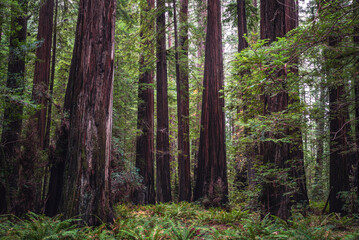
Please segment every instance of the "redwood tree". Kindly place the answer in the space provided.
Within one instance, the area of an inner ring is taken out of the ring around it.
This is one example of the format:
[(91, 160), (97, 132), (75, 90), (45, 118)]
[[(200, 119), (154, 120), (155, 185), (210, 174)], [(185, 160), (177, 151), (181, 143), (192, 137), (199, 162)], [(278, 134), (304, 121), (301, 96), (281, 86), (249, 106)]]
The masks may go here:
[[(356, 146), (359, 146), (359, 94), (359, 60), (357, 57), (356, 66), (356, 74), (354, 78), (355, 96), (355, 116), (357, 120), (356, 124), (355, 125), (356, 142)], [(355, 185), (357, 189), (357, 197), (359, 200), (359, 148), (357, 147), (356, 159), (355, 166), (356, 167), (355, 172)], [(359, 24), (357, 24), (354, 30), (355, 34), (356, 33), (354, 36), (354, 44), (355, 46), (359, 46)], [(356, 6), (356, 11), (354, 12), (354, 16), (358, 16), (359, 12), (359, 0), (354, 1), (354, 6)]]
[[(29, 119), (26, 130), (25, 128), (26, 138), (24, 142), (24, 152), (20, 159), (20, 163), (22, 170), (19, 180), (20, 189), (19, 190), (19, 198), (22, 202), (19, 207), (22, 213), (31, 210), (33, 211), (41, 208), (41, 186), (42, 178), (36, 177), (35, 172), (39, 172), (40, 167), (39, 164), (39, 151), (43, 150), (45, 145), (47, 104), (48, 100), (48, 89), (50, 73), (51, 50), (54, 1), (52, 0), (47, 0), (40, 8), (37, 40), (41, 42), (36, 51), (37, 60), (35, 63), (32, 97), (35, 103), (40, 105), (40, 109), (36, 111), (34, 115)], [(44, 170), (41, 175), (45, 175)]]
[[(296, 134), (285, 129), (283, 133), (274, 134), (269, 132), (265, 133), (266, 138), (280, 139), (285, 135), (298, 135), (300, 139), (293, 139), (292, 143), (269, 141), (261, 142), (260, 146), (259, 153), (264, 163), (268, 163), (277, 168), (278, 172), (285, 168), (290, 168), (288, 176), (295, 179), (297, 183), (296, 193), (292, 196), (287, 192), (294, 191), (285, 184), (277, 185), (270, 182), (264, 183), (261, 200), (264, 211), (272, 214), (284, 219), (288, 219), (291, 203), (291, 199), (297, 202), (308, 202), (305, 183), (303, 156), (301, 145), (300, 129), (295, 129)], [(275, 41), (277, 37), (283, 37), (289, 31), (296, 27), (298, 23), (298, 18), (296, 1), (288, 0), (261, 0), (260, 5), (260, 13), (261, 17), (260, 24), (260, 31), (261, 39), (269, 39), (269, 43)], [(284, 71), (279, 71), (276, 77), (278, 80), (275, 84), (278, 91), (271, 95), (266, 93), (261, 96), (264, 105), (263, 114), (265, 115), (286, 110), (290, 102), (297, 101), (294, 99), (290, 99), (285, 83), (285, 75)], [(288, 161), (292, 161), (291, 165)]]
[[(179, 26), (180, 24), (179, 33), (177, 27), (176, 0), (173, 1), (174, 7), (174, 20), (175, 42), (175, 46), (176, 50), (175, 54), (176, 60), (176, 74), (177, 96), (178, 133), (178, 165), (179, 187), (179, 201), (191, 201), (191, 187), (190, 164), (190, 153), (189, 130), (189, 93), (188, 70), (188, 0), (180, 0)], [(179, 44), (178, 41), (178, 34), (179, 36)]]
[(113, 88), (114, 60), (114, 37), (116, 4), (116, 0), (81, 0), (79, 4), (79, 12), (76, 32), (76, 36), (69, 78), (65, 99), (65, 108), (68, 112), (68, 139), (63, 189), (61, 198), (60, 209), (67, 218), (80, 215), (83, 220), (91, 225), (99, 224), (103, 221), (112, 221), (112, 212), (109, 200), (110, 190), (109, 181), (111, 176), (109, 171), (111, 148)]
[(197, 174), (196, 183), (193, 195), (194, 201), (203, 198), (204, 203), (211, 205), (218, 205), (225, 204), (228, 200), (228, 188), (226, 159), (225, 132), (224, 99), (220, 91), (223, 87), (223, 60), (222, 39), (221, 16), (221, 5), (220, 0), (208, 0), (207, 25), (207, 29), (205, 49), (205, 62), (203, 90), (201, 120), (200, 141), (198, 159)]
[(20, 101), (16, 101), (17, 97), (22, 97), (24, 89), (25, 59), (26, 53), (22, 45), (26, 44), (27, 28), (27, 0), (17, 0), (17, 6), (12, 5), (11, 10), (11, 30), (9, 51), (8, 74), (6, 86), (9, 92), (9, 96), (13, 95), (16, 98), (6, 97), (5, 101), (3, 123), (3, 127), (1, 139), (0, 168), (4, 191), (2, 194), (4, 195), (2, 202), (1, 200), (0, 212), (7, 212), (5, 211), (17, 212), (14, 208), (17, 203), (16, 197), (18, 184), (18, 177), (19, 165), (17, 157), (20, 155), (20, 146), (19, 141), (21, 136), (22, 126), (23, 105)]
[(242, 51), (243, 50), (248, 47), (248, 44), (245, 38), (244, 37), (245, 34), (247, 34), (247, 24), (246, 15), (245, 0), (237, 0), (237, 5), (238, 23), (238, 52)]
[(139, 173), (143, 178), (144, 191), (136, 191), (135, 202), (143, 204), (155, 204), (154, 173), (154, 93), (152, 85), (153, 83), (152, 57), (151, 56), (154, 52), (154, 46), (151, 42), (151, 37), (154, 31), (154, 20), (149, 15), (154, 8), (155, 2), (154, 0), (148, 0), (141, 4), (141, 30), (140, 30), (142, 54), (140, 58), (140, 71), (138, 97), (139, 98), (137, 127), (142, 133), (137, 137), (136, 148), (136, 166), (139, 170)]
[(51, 50), (52, 42), (53, 24), (54, 0), (46, 0), (42, 5), (40, 9), (38, 30), (38, 34), (37, 39), (43, 42), (40, 45), (36, 52), (37, 61), (35, 63), (35, 68), (33, 86), (32, 96), (36, 103), (41, 105), (41, 109), (36, 112), (35, 117), (38, 120), (35, 127), (36, 135), (38, 135), (38, 145), (39, 149), (43, 149), (45, 144), (46, 126), (46, 119), (48, 96), (48, 90), (50, 75)]
[(170, 177), (170, 164), (169, 141), (169, 130), (168, 107), (167, 82), (166, 44), (166, 36), (165, 31), (166, 27), (165, 14), (165, 0), (157, 0), (157, 13), (156, 28), (157, 32), (156, 41), (156, 50), (157, 66), (156, 64), (157, 71), (156, 75), (157, 79), (157, 121), (156, 144), (156, 179), (157, 201), (160, 202), (168, 202), (172, 200), (171, 194)]

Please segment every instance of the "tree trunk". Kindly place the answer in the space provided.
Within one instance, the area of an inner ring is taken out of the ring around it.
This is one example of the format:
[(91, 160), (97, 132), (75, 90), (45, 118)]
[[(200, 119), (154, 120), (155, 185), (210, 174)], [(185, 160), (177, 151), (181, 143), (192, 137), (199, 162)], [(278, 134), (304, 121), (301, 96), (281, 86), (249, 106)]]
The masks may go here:
[(75, 43), (68, 84), (65, 99), (65, 109), (69, 109), (69, 126), (67, 150), (62, 198), (60, 207), (66, 218), (80, 216), (87, 224), (96, 225), (105, 222), (112, 221), (112, 212), (109, 200), (110, 190), (109, 182), (110, 178), (109, 174), (111, 147), (113, 88), (114, 62), (114, 41), (116, 0), (80, 0)]
[(148, 36), (152, 36), (154, 32), (154, 21), (148, 20), (148, 14), (151, 14), (150, 10), (154, 9), (155, 1), (153, 0), (149, 0), (142, 6), (141, 4), (141, 30), (140, 35), (142, 39), (142, 46), (143, 52), (140, 58), (140, 71), (138, 96), (139, 100), (138, 107), (138, 113), (137, 128), (141, 131), (141, 135), (137, 137), (136, 152), (136, 166), (139, 170), (139, 174), (143, 177), (144, 190), (135, 192), (135, 202), (139, 204), (155, 204), (154, 173), (154, 93), (152, 83), (153, 85), (153, 73), (151, 60), (154, 53), (154, 46), (148, 38)]
[[(47, 0), (40, 8), (37, 40), (42, 41), (41, 45), (37, 48), (36, 54), (37, 60), (35, 63), (35, 67), (33, 84), (32, 97), (35, 103), (41, 106), (40, 110), (36, 111), (34, 115), (30, 118), (27, 124), (27, 129), (25, 130), (26, 138), (24, 142), (24, 152), (20, 160), (22, 172), (19, 181), (20, 185), (19, 194), (20, 194), (19, 199), (23, 202), (19, 206), (18, 211), (24, 213), (30, 210), (37, 211), (41, 208), (41, 185), (45, 172), (39, 165), (40, 151), (44, 149), (45, 139), (47, 103), (48, 99), (48, 88), (50, 72), (51, 51), (54, 0)], [(37, 172), (42, 171), (41, 174), (34, 174), (35, 170)], [(35, 177), (39, 175), (42, 177)]]
[[(239, 153), (236, 156), (236, 177), (235, 179), (237, 187), (240, 190), (250, 182), (253, 183), (252, 179), (248, 179), (253, 176), (253, 151), (250, 146), (246, 146), (245, 160), (241, 159), (242, 158)], [(245, 7), (245, 0), (237, 0), (238, 35), (238, 53), (248, 47), (248, 44), (244, 36), (247, 32), (246, 10)], [(235, 144), (237, 144), (239, 138), (241, 134), (247, 134), (247, 130), (237, 126), (233, 127)], [(247, 109), (244, 107), (237, 110), (237, 119), (241, 111), (245, 111)], [(242, 163), (242, 162), (247, 161), (245, 168)], [(242, 93), (239, 93), (239, 98), (241, 98)], [(244, 74), (241, 71), (240, 75)]]
[(242, 51), (243, 50), (248, 47), (248, 44), (245, 38), (244, 37), (245, 34), (247, 34), (247, 24), (246, 17), (245, 0), (237, 0), (237, 5), (238, 23), (238, 52)]
[(41, 109), (35, 113), (35, 117), (37, 120), (37, 122), (35, 130), (38, 137), (38, 149), (44, 149), (45, 144), (46, 126), (46, 118), (48, 98), (48, 90), (50, 74), (51, 49), (53, 26), (53, 18), (54, 0), (46, 0), (46, 2), (41, 6), (40, 11), (39, 19), (38, 34), (37, 39), (43, 41), (41, 46), (37, 49), (36, 54), (37, 59), (38, 59), (35, 63), (35, 69), (33, 87), (32, 96), (36, 103), (41, 105)]
[[(339, 213), (345, 214), (348, 212), (344, 209), (345, 199), (340, 194), (343, 192), (350, 191), (349, 178), (351, 165), (350, 160), (349, 146), (350, 144), (350, 125), (347, 121), (349, 120), (349, 115), (348, 104), (346, 104), (346, 97), (347, 93), (345, 87), (346, 82), (337, 82), (341, 79), (334, 76), (339, 73), (330, 70), (336, 65), (337, 53), (328, 50), (325, 54), (326, 60), (327, 61), (326, 66), (328, 80), (334, 81), (329, 89), (329, 119), (330, 139), (329, 143), (330, 149), (330, 162), (329, 185), (330, 189), (329, 198), (329, 211)], [(333, 48), (334, 48), (338, 45), (339, 41), (336, 37), (330, 36), (328, 45)]]
[[(204, 65), (202, 60), (204, 56), (205, 48), (205, 41), (204, 37), (200, 37), (197, 46), (198, 46), (197, 51), (197, 59), (196, 68), (199, 70), (197, 84), (198, 93), (202, 89), (203, 85), (203, 71)], [(203, 32), (205, 37), (207, 31), (207, 27), (204, 22), (206, 18), (207, 14), (206, 8), (207, 4), (207, 0), (197, 1), (197, 8), (201, 10), (197, 14), (196, 18), (198, 26), (201, 32)], [(197, 174), (198, 159), (199, 145), (199, 137), (196, 136), (192, 141), (191, 147), (192, 151), (192, 164), (194, 172), (194, 178), (196, 178)], [(199, 115), (202, 107), (202, 103), (200, 97), (198, 97), (196, 108), (194, 115), (196, 123), (195, 126), (198, 126), (195, 131), (200, 129), (201, 124)]]
[(165, 0), (157, 0), (157, 9), (158, 13), (157, 20), (157, 43), (156, 47), (157, 67), (157, 124), (156, 147), (156, 167), (157, 165), (156, 173), (157, 177), (156, 181), (157, 193), (157, 202), (168, 202), (172, 200), (171, 194), (170, 177), (170, 170), (169, 133), (168, 107), (167, 86), (167, 74), (166, 51), (166, 36), (165, 32), (166, 28), (165, 17)]
[[(1, 140), (1, 148), (0, 163), (4, 185), (6, 189), (4, 195), (6, 200), (0, 208), (1, 212), (17, 212), (14, 208), (18, 203), (16, 199), (18, 185), (19, 169), (19, 164), (18, 160), (20, 153), (20, 146), (19, 141), (21, 137), (22, 124), (23, 106), (21, 101), (14, 100), (9, 97), (5, 97), (5, 107), (3, 121), (3, 128)], [(10, 47), (8, 69), (8, 74), (6, 86), (11, 95), (22, 98), (24, 90), (25, 60), (26, 53), (21, 46), (26, 43), (27, 25), (27, 0), (17, 0), (18, 6), (13, 6), (11, 10), (11, 26)]]
[[(289, 177), (293, 178), (297, 183), (297, 190), (293, 195), (286, 194), (293, 190), (285, 183), (279, 186), (272, 183), (266, 183), (263, 187), (263, 191), (261, 200), (265, 213), (270, 213), (284, 219), (289, 218), (291, 203), (291, 199), (297, 202), (308, 201), (306, 190), (303, 156), (301, 141), (300, 128), (293, 130), (285, 129), (282, 134), (287, 135), (299, 135), (298, 139), (293, 139), (291, 143), (268, 141), (260, 143), (259, 153), (264, 163), (270, 163), (279, 169), (290, 168)], [(277, 37), (283, 37), (289, 31), (293, 29), (297, 26), (298, 22), (297, 6), (295, 1), (289, 0), (261, 0), (260, 5), (260, 16), (261, 14), (260, 31), (261, 39), (269, 39), (269, 43), (275, 41)], [(264, 115), (269, 115), (272, 113), (287, 110), (289, 102), (299, 101), (295, 99), (289, 99), (288, 93), (284, 81), (276, 83), (281, 85), (281, 90), (272, 96), (265, 94), (262, 95), (262, 100), (264, 104)], [(280, 139), (284, 135), (274, 135), (271, 133), (266, 133), (266, 137)], [(281, 70), (277, 78), (285, 79), (285, 73)], [(296, 72), (293, 68), (291, 72)], [(291, 159), (291, 163), (287, 162)]]
[[(354, 81), (355, 87), (354, 85), (355, 91), (355, 115), (356, 119), (355, 130), (356, 137), (355, 137), (357, 152), (356, 150), (355, 169), (355, 186), (357, 190), (357, 199), (359, 199), (359, 58), (356, 63), (356, 73), (354, 77)], [(359, 47), (359, 25), (358, 23), (354, 30), (355, 33), (354, 38), (354, 42), (355, 46)], [(354, 13), (355, 18), (359, 13), (359, 0), (355, 0), (357, 1), (353, 3), (356, 8), (356, 9)]]
[(214, 205), (218, 206), (224, 204), (228, 201), (228, 189), (225, 142), (225, 118), (223, 109), (224, 105), (224, 99), (220, 91), (223, 87), (223, 62), (222, 39), (221, 16), (221, 5), (219, 0), (208, 0), (207, 33), (205, 51), (204, 88), (203, 92), (200, 139), (199, 153), (196, 185), (194, 191), (194, 200), (198, 200), (203, 197), (204, 204)]
[(178, 166), (179, 188), (179, 201), (191, 201), (191, 187), (190, 164), (190, 153), (189, 130), (189, 95), (188, 72), (188, 0), (181, 0), (180, 3), (181, 4), (179, 18), (179, 23), (180, 27), (179, 32), (179, 45), (178, 42), (177, 20), (176, 13), (176, 1), (174, 0), (174, 19), (175, 33), (176, 63), (177, 103), (178, 125)]
[(350, 161), (348, 151), (348, 141), (350, 126), (347, 122), (349, 118), (347, 106), (344, 105), (346, 93), (344, 84), (343, 83), (338, 86), (333, 87), (329, 89), (329, 95), (330, 137), (330, 169), (329, 184), (330, 188), (329, 205), (329, 211), (345, 214), (346, 210), (343, 209), (345, 202), (342, 195), (341, 197), (339, 192), (350, 191), (349, 182), (349, 171), (348, 166), (350, 166)]

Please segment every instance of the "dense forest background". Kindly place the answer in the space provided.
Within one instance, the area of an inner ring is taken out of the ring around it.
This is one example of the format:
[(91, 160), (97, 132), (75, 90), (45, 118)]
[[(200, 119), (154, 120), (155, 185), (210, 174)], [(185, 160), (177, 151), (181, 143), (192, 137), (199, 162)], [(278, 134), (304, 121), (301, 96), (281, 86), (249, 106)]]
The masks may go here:
[(236, 0), (181, 1), (147, 0), (79, 0), (0, 0), (0, 110), (1, 114), (0, 177), (0, 214), (10, 213), (21, 216), (29, 211), (54, 216), (61, 213), (67, 218), (78, 216), (91, 225), (114, 221), (113, 205), (120, 203), (149, 204), (171, 202), (194, 201), (205, 207), (238, 207), (259, 213), (262, 217), (271, 214), (287, 221), (295, 210), (305, 215), (314, 206), (320, 206), (320, 211), (345, 215), (359, 214), (359, 201), (359, 2), (346, 0)]

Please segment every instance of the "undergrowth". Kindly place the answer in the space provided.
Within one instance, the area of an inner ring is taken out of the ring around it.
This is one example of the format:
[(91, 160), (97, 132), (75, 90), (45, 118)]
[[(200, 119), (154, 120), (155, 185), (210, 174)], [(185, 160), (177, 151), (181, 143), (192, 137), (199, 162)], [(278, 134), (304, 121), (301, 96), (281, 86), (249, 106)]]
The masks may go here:
[(227, 211), (219, 208), (205, 209), (198, 205), (184, 202), (176, 204), (161, 204), (144, 206), (122, 205), (115, 207), (117, 218), (112, 225), (103, 225), (96, 227), (82, 226), (79, 219), (60, 220), (60, 216), (52, 218), (32, 213), (27, 214), (22, 220), (11, 215), (0, 216), (0, 239), (27, 239), (31, 240), (44, 239), (151, 239), (155, 240), (168, 239), (182, 240), (191, 239), (347, 239), (359, 239), (359, 216), (343, 217), (335, 214), (325, 215), (310, 214), (304, 217), (299, 213), (294, 213), (290, 220), (284, 221), (271, 215), (261, 218), (259, 214), (235, 208)]

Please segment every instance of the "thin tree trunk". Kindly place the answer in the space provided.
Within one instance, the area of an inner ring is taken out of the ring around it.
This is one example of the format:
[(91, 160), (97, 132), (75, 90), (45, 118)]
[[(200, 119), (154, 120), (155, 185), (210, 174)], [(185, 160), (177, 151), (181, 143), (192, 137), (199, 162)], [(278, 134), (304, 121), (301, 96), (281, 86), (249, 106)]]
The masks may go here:
[[(198, 62), (196, 65), (196, 67), (200, 73), (201, 76), (198, 81), (199, 86), (198, 87), (199, 91), (202, 89), (203, 85), (203, 70), (204, 66), (202, 62), (202, 59), (204, 55), (205, 49), (205, 42), (206, 41), (201, 38), (198, 43), (197, 56)], [(197, 16), (198, 26), (199, 29), (203, 29), (203, 31), (206, 35), (207, 30), (207, 26), (204, 23), (204, 19), (206, 19), (207, 13), (205, 6), (207, 5), (207, 1), (206, 0), (202, 0), (197, 3), (197, 8), (201, 9)], [(198, 137), (192, 140), (192, 163), (194, 171), (194, 178), (196, 178), (197, 174), (198, 157), (199, 147), (199, 137)], [(202, 105), (202, 104), (201, 100), (198, 100), (196, 108), (195, 116), (197, 120), (196, 121), (197, 126), (201, 126), (200, 118), (198, 116), (201, 111)]]
[(174, 9), (174, 17), (175, 39), (176, 72), (177, 94), (177, 103), (178, 125), (178, 161), (179, 193), (179, 201), (191, 201), (191, 187), (190, 164), (190, 153), (189, 130), (189, 95), (188, 72), (188, 0), (180, 0), (181, 6), (179, 20), (180, 25), (179, 38), (179, 45), (178, 42), (177, 19), (176, 10), (176, 0), (173, 1)]
[[(355, 91), (355, 115), (356, 119), (355, 130), (356, 137), (355, 140), (357, 151), (356, 150), (355, 169), (355, 184), (357, 191), (357, 199), (359, 199), (359, 60), (357, 60), (356, 65), (356, 74), (354, 78), (354, 82), (355, 86), (354, 85)], [(358, 24), (355, 28), (354, 33), (355, 31), (354, 39), (354, 43), (358, 48), (359, 44), (359, 26)], [(356, 6), (356, 11), (354, 12), (354, 16), (358, 16), (359, 12), (359, 0), (356, 0), (356, 2), (354, 2), (354, 6)]]
[(237, 4), (238, 22), (238, 52), (240, 52), (249, 46), (245, 38), (244, 37), (245, 34), (247, 34), (247, 26), (246, 15), (245, 0), (237, 0)]
[[(56, 54), (57, 32), (57, 27), (58, 5), (58, 0), (56, 0), (55, 7), (54, 25), (53, 30), (52, 52), (51, 68), (51, 72), (49, 90), (49, 96), (47, 108), (47, 117), (45, 139), (44, 145), (44, 149), (45, 149), (49, 150), (50, 142), (51, 129), (52, 115), (53, 93), (54, 82), (55, 74)], [(45, 200), (47, 193), (46, 189), (47, 191), (48, 184), (47, 182), (50, 174), (49, 171), (51, 162), (48, 162), (48, 164), (45, 169), (45, 171), (43, 187), (42, 195), (43, 195), (42, 199)], [(45, 212), (46, 210), (46, 202), (45, 204)], [(48, 154), (48, 158), (50, 161), (50, 158)]]
[[(253, 165), (254, 153), (250, 146), (246, 146), (246, 151), (245, 156), (247, 163), (245, 168), (239, 163), (243, 162), (239, 153), (237, 154), (236, 159), (236, 180), (238, 189), (242, 189), (242, 187), (247, 185), (247, 181), (253, 183)], [(248, 47), (248, 44), (244, 36), (247, 32), (246, 10), (245, 5), (245, 0), (237, 0), (237, 13), (238, 23), (237, 21), (238, 27), (238, 53)], [(237, 126), (233, 127), (234, 135), (234, 140), (237, 144), (241, 133), (246, 135), (248, 131)], [(240, 114), (241, 110), (244, 111), (247, 109), (245, 107), (237, 110), (237, 114)], [(242, 93), (239, 93), (239, 97), (241, 98)], [(242, 75), (244, 73), (239, 73)], [(245, 173), (247, 169), (247, 174)]]
[[(3, 122), (3, 128), (1, 140), (1, 149), (0, 162), (3, 179), (6, 189), (4, 194), (6, 201), (5, 205), (0, 206), (0, 211), (5, 212), (16, 212), (15, 206), (19, 206), (17, 199), (17, 194), (19, 171), (19, 164), (18, 160), (20, 153), (20, 146), (19, 142), (21, 137), (22, 126), (23, 104), (16, 100), (11, 99), (11, 97), (5, 97), (5, 106)], [(27, 17), (25, 16), (27, 12), (27, 0), (17, 0), (18, 6), (12, 6), (11, 13), (11, 26), (10, 47), (8, 69), (8, 74), (6, 86), (9, 91), (9, 95), (13, 95), (22, 98), (24, 90), (25, 64), (25, 58), (26, 52), (23, 52), (21, 45), (26, 43), (27, 27)]]
[[(53, 16), (54, 0), (47, 0), (40, 8), (37, 40), (42, 41), (41, 45), (37, 48), (36, 54), (37, 60), (35, 63), (32, 97), (36, 104), (40, 105), (41, 109), (35, 112), (35, 114), (29, 120), (25, 131), (26, 139), (23, 144), (24, 148), (24, 152), (21, 157), (20, 162), (22, 173), (20, 176), (20, 182), (19, 197), (23, 203), (19, 205), (19, 209), (18, 210), (24, 213), (30, 210), (37, 211), (41, 208), (41, 184), (43, 176), (39, 177), (33, 173), (41, 171), (39, 164), (40, 151), (44, 149), (46, 124), (46, 115), (48, 96), (48, 89), (50, 74), (51, 48), (53, 26)], [(44, 174), (45, 170), (41, 172)]]
[(165, 32), (166, 28), (165, 17), (165, 0), (157, 0), (157, 43), (156, 47), (157, 67), (157, 124), (156, 147), (156, 165), (157, 167), (156, 172), (157, 202), (168, 202), (172, 200), (171, 194), (170, 177), (170, 172), (169, 133), (168, 107), (167, 86), (167, 74), (166, 51), (166, 36)]
[(53, 20), (54, 0), (46, 0), (46, 2), (41, 6), (40, 10), (39, 21), (38, 34), (37, 39), (43, 41), (41, 47), (38, 48), (36, 54), (38, 61), (35, 62), (35, 68), (33, 88), (32, 96), (36, 103), (41, 105), (41, 109), (35, 113), (35, 118), (37, 119), (36, 130), (36, 135), (38, 135), (38, 145), (39, 149), (43, 150), (45, 145), (46, 139), (46, 117), (48, 101), (48, 90), (50, 75), (51, 50), (53, 27)]
[[(350, 157), (348, 152), (349, 148), (349, 140), (350, 124), (347, 122), (349, 119), (348, 105), (346, 103), (346, 91), (344, 82), (332, 84), (329, 89), (329, 116), (330, 142), (329, 140), (330, 148), (330, 162), (329, 185), (331, 193), (329, 197), (329, 211), (339, 213), (345, 214), (348, 212), (344, 209), (345, 201), (339, 193), (351, 190), (350, 189), (349, 182), (350, 169), (349, 171), (350, 161)], [(332, 72), (331, 69), (336, 62), (328, 62), (326, 68), (329, 80), (332, 76)], [(334, 37), (329, 37), (329, 46), (335, 48), (340, 41)], [(326, 54), (327, 61), (333, 61), (330, 50), (324, 54)], [(336, 77), (334, 81), (339, 81)], [(334, 76), (338, 73), (333, 73)]]
[(343, 101), (345, 104), (345, 97), (346, 93), (344, 84), (342, 82), (341, 85), (329, 89), (329, 100), (330, 130), (330, 171), (329, 182), (330, 190), (332, 193), (329, 198), (329, 211), (345, 214), (347, 210), (343, 209), (345, 201), (341, 195), (340, 197), (340, 192), (346, 191), (350, 191), (349, 182), (349, 171), (348, 167), (350, 162), (348, 151), (348, 135), (350, 130), (350, 126), (347, 122), (349, 118), (347, 106), (343, 106)]
[(141, 131), (141, 135), (137, 137), (136, 150), (136, 166), (139, 170), (139, 174), (143, 177), (144, 190), (135, 192), (135, 202), (141, 204), (155, 204), (154, 173), (154, 92), (152, 84), (153, 84), (153, 73), (151, 60), (154, 53), (154, 45), (147, 39), (148, 35), (152, 36), (154, 32), (154, 21), (148, 20), (148, 16), (154, 8), (155, 4), (155, 0), (148, 0), (143, 8), (141, 6), (141, 31), (140, 35), (142, 39), (142, 43), (143, 52), (140, 59), (140, 67), (139, 88), (138, 95), (139, 99), (138, 108), (138, 113), (137, 128)]
[(207, 32), (205, 52), (204, 88), (203, 92), (200, 139), (199, 153), (196, 185), (194, 191), (194, 200), (198, 200), (202, 197), (205, 204), (214, 205), (218, 206), (224, 204), (228, 201), (228, 189), (225, 142), (225, 120), (223, 108), (224, 106), (224, 99), (220, 91), (223, 87), (223, 60), (222, 39), (221, 16), (221, 5), (219, 0), (208, 0)]

